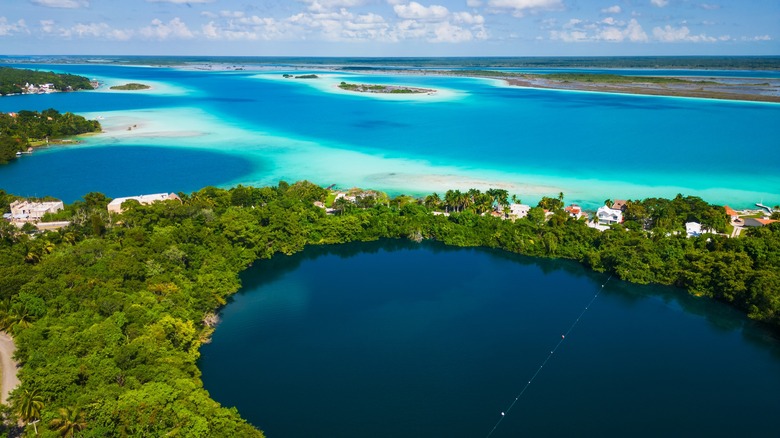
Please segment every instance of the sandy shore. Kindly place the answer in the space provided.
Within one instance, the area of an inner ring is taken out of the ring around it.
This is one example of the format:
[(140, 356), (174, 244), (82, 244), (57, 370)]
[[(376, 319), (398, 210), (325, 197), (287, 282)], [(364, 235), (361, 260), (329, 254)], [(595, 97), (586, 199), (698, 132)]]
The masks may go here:
[(10, 392), (20, 384), (17, 374), (17, 364), (12, 358), (16, 348), (12, 337), (4, 332), (0, 332), (0, 365), (2, 372), (2, 380), (0, 384), (0, 403), (6, 404)]

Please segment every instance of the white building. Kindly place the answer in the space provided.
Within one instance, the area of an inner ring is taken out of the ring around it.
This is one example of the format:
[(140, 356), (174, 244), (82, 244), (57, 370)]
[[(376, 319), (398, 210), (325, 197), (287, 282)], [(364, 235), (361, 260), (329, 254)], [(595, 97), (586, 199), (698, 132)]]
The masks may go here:
[(19, 200), (10, 204), (11, 214), (10, 218), (12, 222), (22, 223), (25, 222), (39, 222), (44, 215), (48, 213), (55, 213), (64, 209), (63, 201), (41, 202), (32, 202), (25, 200)]
[(609, 208), (611, 207), (603, 206), (597, 210), (597, 215), (598, 223), (602, 225), (608, 225), (615, 224), (623, 222), (623, 212), (620, 210)]
[(114, 198), (108, 205), (107, 208), (110, 213), (122, 213), (121, 205), (126, 201), (131, 200), (139, 201), (138, 202), (143, 205), (147, 205), (156, 202), (170, 200), (176, 200), (181, 201), (177, 195), (173, 193), (160, 193), (156, 194), (151, 194), (127, 197)]
[(523, 218), (527, 216), (531, 206), (523, 204), (518, 204), (514, 203), (509, 205), (509, 217), (513, 219)]
[(686, 222), (685, 225), (686, 231), (686, 235), (689, 237), (697, 237), (701, 235), (702, 233), (702, 227), (700, 223), (694, 222)]

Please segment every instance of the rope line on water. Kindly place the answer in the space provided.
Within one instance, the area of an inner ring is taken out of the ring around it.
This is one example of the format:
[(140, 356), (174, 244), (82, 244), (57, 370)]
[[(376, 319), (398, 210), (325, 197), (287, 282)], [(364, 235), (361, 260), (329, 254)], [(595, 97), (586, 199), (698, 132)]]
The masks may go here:
[(576, 326), (592, 304), (612, 277), (612, 275), (610, 275), (597, 291), (597, 292), (591, 299), (561, 338), (555, 346), (545, 358), (532, 376), (527, 382), (505, 411), (502, 411), (498, 420), (490, 431), (485, 437), (488, 438), (492, 435), (504, 419), (509, 413), (518, 401), (524, 394), (528, 388), (539, 374), (543, 368), (566, 339), (566, 338)]

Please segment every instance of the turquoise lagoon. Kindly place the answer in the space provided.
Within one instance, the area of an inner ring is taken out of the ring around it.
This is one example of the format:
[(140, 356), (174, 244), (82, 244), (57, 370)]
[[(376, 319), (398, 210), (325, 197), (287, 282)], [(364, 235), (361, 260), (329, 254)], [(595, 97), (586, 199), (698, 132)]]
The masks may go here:
[[(627, 284), (590, 271), (573, 262), (534, 259), (492, 250), (452, 248), (438, 244), (387, 241), (309, 248), (300, 254), (260, 261), (242, 274), (243, 288), (223, 310), (212, 343), (202, 346), (199, 365), (205, 386), (215, 400), (238, 409), (242, 416), (274, 437), (486, 437), (535, 372), (540, 372), (491, 437), (667, 437), (776, 436), (780, 401), (780, 341), (733, 309), (710, 300), (694, 298), (675, 288)], [(547, 363), (545, 359), (578, 317), (579, 321)], [(599, 290), (600, 294), (583, 315), (583, 311)]]
[[(378, 73), (352, 73), (334, 70), (258, 68), (238, 71), (84, 64), (29, 65), (97, 78), (107, 85), (138, 81), (154, 86), (150, 91), (115, 92), (104, 86), (99, 91), (4, 97), (0, 101), (0, 112), (54, 108), (99, 118), (107, 131), (76, 146), (51, 148), (0, 168), (0, 188), (22, 195), (48, 194), (70, 200), (93, 190), (116, 196), (139, 192), (146, 187), (130, 178), (125, 185), (94, 174), (95, 167), (112, 167), (126, 147), (143, 148), (150, 153), (144, 167), (178, 169), (174, 174), (187, 173), (196, 151), (227, 156), (189, 172), (189, 180), (158, 178), (167, 191), (189, 191), (205, 185), (266, 184), (304, 179), (323, 185), (371, 187), (393, 193), (423, 194), (455, 188), (503, 187), (531, 204), (542, 196), (564, 192), (567, 201), (595, 207), (606, 198), (634, 198), (654, 196), (697, 195), (713, 202), (747, 208), (756, 202), (780, 204), (780, 105), (774, 104), (530, 89), (505, 86), (501, 81), (450, 77)], [(342, 92), (335, 86), (341, 81), (408, 85), (438, 89), (435, 95), (392, 98)], [(285, 74), (318, 73), (320, 80), (282, 79)], [(35, 167), (38, 178), (20, 178), (19, 166)], [(67, 194), (50, 181), (67, 179)], [(85, 154), (95, 154), (96, 160), (84, 160)]]

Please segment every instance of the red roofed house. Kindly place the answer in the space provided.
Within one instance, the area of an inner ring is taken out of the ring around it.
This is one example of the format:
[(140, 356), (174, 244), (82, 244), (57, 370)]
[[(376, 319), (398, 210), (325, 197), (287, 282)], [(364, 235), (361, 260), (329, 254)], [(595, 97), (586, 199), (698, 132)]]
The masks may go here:
[(571, 205), (567, 207), (564, 209), (570, 216), (574, 218), (579, 219), (583, 217), (587, 218), (587, 213), (584, 213), (580, 206), (576, 204), (571, 204)]
[(724, 209), (726, 213), (731, 219), (732, 221), (738, 218), (740, 216), (739, 215), (735, 210), (728, 206), (724, 206)]
[(778, 220), (767, 219), (751, 218), (744, 218), (744, 227), (758, 227), (768, 225), (772, 223), (779, 222)]

